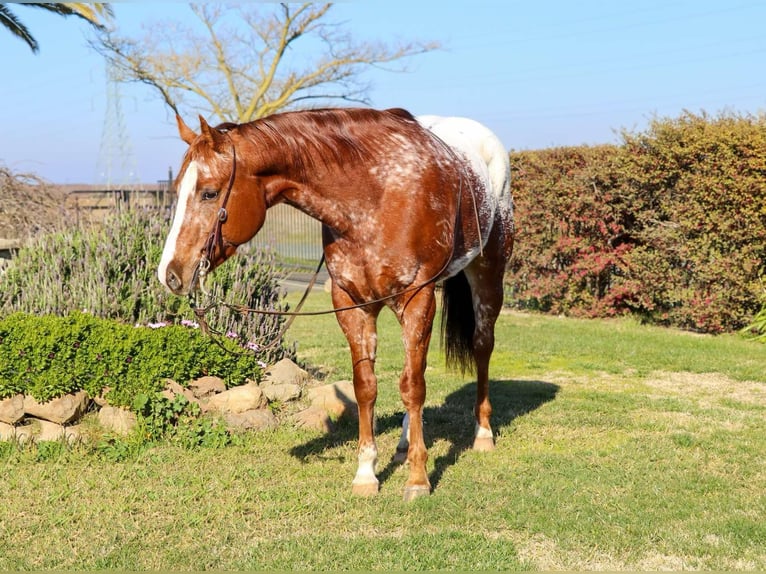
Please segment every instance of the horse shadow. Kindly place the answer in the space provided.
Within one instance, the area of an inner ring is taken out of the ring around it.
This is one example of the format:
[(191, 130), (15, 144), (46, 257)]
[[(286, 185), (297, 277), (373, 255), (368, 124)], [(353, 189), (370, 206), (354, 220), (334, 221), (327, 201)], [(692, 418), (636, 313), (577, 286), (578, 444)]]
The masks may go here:
[[(448, 451), (434, 460), (434, 468), (429, 477), (433, 490), (437, 487), (446, 470), (458, 461), (462, 453), (472, 448), (475, 423), (473, 412), (476, 395), (476, 382), (466, 384), (446, 397), (443, 404), (425, 407), (423, 415), (426, 446), (430, 449), (435, 442), (443, 440), (450, 444)], [(534, 380), (491, 380), (490, 385), (490, 395), (493, 407), (492, 422), (496, 437), (517, 418), (533, 411), (555, 398), (560, 386), (549, 382)], [(290, 454), (303, 461), (311, 458), (322, 458), (324, 452), (357, 439), (358, 428), (356, 422), (347, 417), (339, 422), (333, 432), (322, 435), (291, 449)], [(376, 436), (401, 428), (404, 411), (376, 418)], [(400, 464), (392, 459), (376, 474), (381, 485), (385, 484)]]

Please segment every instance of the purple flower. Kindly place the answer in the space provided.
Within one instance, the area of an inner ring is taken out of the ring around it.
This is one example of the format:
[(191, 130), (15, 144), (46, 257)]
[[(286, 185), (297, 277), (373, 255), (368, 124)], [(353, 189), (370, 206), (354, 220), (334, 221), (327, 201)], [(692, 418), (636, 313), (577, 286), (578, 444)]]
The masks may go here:
[(258, 360), (257, 363), (260, 367), (264, 369), (268, 367), (267, 363), (261, 360)]
[(181, 325), (187, 327), (195, 329), (199, 328), (199, 324), (196, 322), (191, 320), (185, 319), (181, 320)]
[(249, 341), (245, 346), (246, 349), (253, 351), (258, 351), (260, 347), (259, 346), (256, 342), (253, 341)]
[(227, 338), (234, 339), (238, 338), (239, 336), (236, 332), (232, 331), (228, 331), (225, 335)]
[(168, 323), (163, 321), (159, 321), (161, 322), (152, 323), (148, 323), (147, 326), (152, 329), (155, 329), (164, 327), (168, 325)]

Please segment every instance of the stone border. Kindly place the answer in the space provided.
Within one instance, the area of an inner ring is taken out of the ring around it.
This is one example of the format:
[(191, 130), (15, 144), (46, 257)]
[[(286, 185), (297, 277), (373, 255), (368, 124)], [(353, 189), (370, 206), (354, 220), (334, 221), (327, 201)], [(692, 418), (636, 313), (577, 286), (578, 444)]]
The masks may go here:
[[(162, 393), (171, 400), (178, 394), (199, 405), (202, 413), (211, 413), (221, 417), (231, 431), (274, 429), (282, 422), (289, 422), (298, 427), (328, 432), (333, 429), (333, 421), (345, 416), (357, 417), (357, 408), (351, 381), (342, 381), (322, 385), (289, 359), (284, 359), (266, 369), (263, 380), (259, 383), (248, 381), (243, 385), (227, 389), (222, 379), (215, 377), (204, 377), (191, 381), (187, 388), (170, 379)], [(66, 440), (71, 443), (81, 438), (80, 421), (87, 412), (97, 408), (100, 427), (115, 434), (128, 435), (136, 425), (136, 414), (127, 409), (110, 406), (101, 398), (91, 398), (83, 390), (41, 403), (30, 396), (18, 395), (0, 401), (0, 440), (26, 442)], [(273, 412), (277, 404), (284, 415), (281, 422)]]

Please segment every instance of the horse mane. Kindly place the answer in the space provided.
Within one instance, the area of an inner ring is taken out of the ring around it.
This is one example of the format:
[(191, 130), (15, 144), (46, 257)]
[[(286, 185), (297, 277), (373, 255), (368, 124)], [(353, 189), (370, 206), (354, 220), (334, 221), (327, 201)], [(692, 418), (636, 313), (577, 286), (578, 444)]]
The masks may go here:
[[(320, 167), (326, 167), (332, 164), (367, 161), (377, 152), (386, 136), (401, 132), (404, 126), (410, 123), (414, 130), (419, 127), (414, 117), (407, 111), (399, 108), (384, 111), (362, 108), (327, 108), (274, 114), (245, 124), (222, 124), (223, 129), (231, 131), (235, 129), (245, 137), (255, 143), (261, 155), (261, 161), (266, 171), (288, 164), (307, 173)], [(352, 129), (365, 123), (377, 129), (364, 130)]]

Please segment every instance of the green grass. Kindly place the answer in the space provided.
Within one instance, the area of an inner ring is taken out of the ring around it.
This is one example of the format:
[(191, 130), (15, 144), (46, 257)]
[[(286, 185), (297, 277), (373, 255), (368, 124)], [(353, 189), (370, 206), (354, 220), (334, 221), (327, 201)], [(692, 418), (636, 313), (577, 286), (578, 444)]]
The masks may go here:
[[(425, 415), (433, 495), (406, 505), (401, 499), (407, 469), (391, 463), (403, 410), (396, 386), (403, 359), (400, 332), (390, 312), (380, 317), (378, 427), (380, 494), (372, 499), (353, 498), (349, 489), (355, 469), (356, 425), (342, 420), (333, 434), (325, 435), (284, 426), (273, 432), (247, 435), (241, 443), (221, 449), (186, 450), (162, 445), (120, 464), (107, 462), (80, 448), (0, 446), (4, 494), (0, 512), (0, 569), (263, 569), (276, 570), (545, 569), (766, 569), (766, 396), (764, 347), (733, 336), (705, 337), (642, 326), (628, 320), (584, 321), (512, 313), (501, 315), (491, 373), (497, 449), (489, 455), (471, 452), (473, 383), (444, 369), (438, 338), (433, 339), (427, 374), (429, 387)], [(351, 377), (347, 345), (332, 315), (297, 319), (289, 335), (298, 342), (298, 356), (330, 381)], [(311, 295), (308, 309), (330, 308), (329, 295)]]

